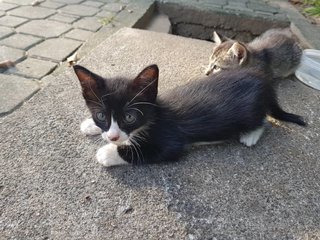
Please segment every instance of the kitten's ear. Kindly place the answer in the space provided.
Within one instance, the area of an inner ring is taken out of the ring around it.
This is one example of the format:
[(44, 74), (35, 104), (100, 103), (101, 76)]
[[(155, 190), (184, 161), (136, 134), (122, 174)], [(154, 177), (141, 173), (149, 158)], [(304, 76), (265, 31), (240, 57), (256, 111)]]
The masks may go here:
[(159, 70), (157, 65), (150, 65), (140, 72), (137, 77), (133, 80), (133, 90), (138, 93), (137, 94), (137, 95), (144, 96), (153, 101), (156, 99), (158, 88), (158, 82)]
[(97, 75), (85, 68), (79, 65), (74, 65), (76, 66), (73, 66), (75, 72), (78, 78), (82, 88), (83, 97), (87, 100), (99, 103), (101, 94), (100, 93), (104, 86), (104, 82), (103, 78)]
[(218, 32), (214, 31), (213, 34), (212, 40), (216, 43), (218, 44), (216, 45), (220, 45), (222, 42), (221, 38), (220, 37), (217, 33)]
[(238, 42), (235, 42), (228, 51), (228, 54), (230, 54), (234, 56), (237, 60), (239, 63), (239, 65), (241, 65), (246, 61), (247, 57), (247, 50), (245, 46)]

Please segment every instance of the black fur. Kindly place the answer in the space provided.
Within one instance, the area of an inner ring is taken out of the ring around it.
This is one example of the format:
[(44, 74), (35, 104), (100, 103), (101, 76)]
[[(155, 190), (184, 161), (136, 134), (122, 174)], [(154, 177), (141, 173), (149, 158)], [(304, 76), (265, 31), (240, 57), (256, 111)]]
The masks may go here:
[[(120, 78), (114, 79), (103, 79), (80, 66), (74, 67), (82, 86), (84, 97), (97, 125), (105, 131), (109, 128), (110, 117), (111, 113), (115, 116), (120, 128), (129, 134), (136, 129), (144, 127), (144, 131), (131, 138), (135, 139), (131, 145), (124, 145), (118, 146), (119, 155), (126, 161), (130, 163), (148, 163), (177, 160), (186, 144), (197, 142), (225, 140), (243, 133), (249, 132), (262, 126), (267, 114), (284, 121), (296, 123), (304, 126), (305, 122), (300, 116), (284, 112), (278, 105), (275, 92), (271, 84), (266, 80), (264, 76), (251, 69), (241, 69), (221, 72), (201, 80), (197, 80), (176, 88), (163, 95), (157, 97), (157, 91), (158, 69), (156, 65), (151, 65), (140, 73), (136, 79), (132, 80)], [(139, 110), (132, 110), (137, 120), (133, 126), (129, 126), (123, 123), (123, 115), (128, 109), (128, 102)], [(95, 114), (98, 111), (105, 111), (107, 118), (105, 123), (98, 121)], [(149, 86), (143, 92), (137, 95), (145, 86)], [(151, 69), (151, 74), (143, 74)], [(93, 85), (88, 88), (88, 81)], [(81, 80), (85, 76), (87, 80)], [(95, 94), (90, 93), (93, 89)]]

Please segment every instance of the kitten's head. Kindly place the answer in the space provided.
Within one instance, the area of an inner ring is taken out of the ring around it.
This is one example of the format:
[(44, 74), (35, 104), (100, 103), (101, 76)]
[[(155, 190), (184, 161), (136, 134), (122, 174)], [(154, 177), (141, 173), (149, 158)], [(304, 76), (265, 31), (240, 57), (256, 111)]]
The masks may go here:
[(156, 104), (158, 77), (159, 71), (156, 65), (149, 66), (139, 73), (137, 77), (132, 80), (121, 78), (117, 78), (105, 79), (91, 72), (82, 66), (77, 65), (73, 67), (81, 85), (83, 96), (97, 126), (101, 128), (103, 132), (102, 135), (103, 139), (118, 145), (127, 144), (131, 141), (134, 141), (132, 137), (139, 135), (152, 121), (154, 116)]
[(211, 73), (215, 73), (224, 70), (237, 68), (245, 64), (248, 57), (248, 51), (245, 45), (239, 42), (230, 39), (223, 41), (215, 31), (213, 34), (213, 40), (216, 44), (211, 55), (209, 59), (209, 64), (205, 72), (206, 75), (210, 75)]

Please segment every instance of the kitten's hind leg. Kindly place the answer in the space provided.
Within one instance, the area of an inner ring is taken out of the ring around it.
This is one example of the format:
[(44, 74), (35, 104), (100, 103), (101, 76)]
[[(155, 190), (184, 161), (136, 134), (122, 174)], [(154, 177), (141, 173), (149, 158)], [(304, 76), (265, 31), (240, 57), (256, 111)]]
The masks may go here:
[(96, 125), (92, 118), (88, 118), (81, 123), (80, 128), (81, 132), (86, 135), (97, 135), (102, 133), (102, 130), (97, 126)]
[(241, 134), (240, 137), (240, 142), (249, 147), (250, 147), (256, 144), (260, 138), (264, 130), (264, 127), (262, 126), (252, 131), (245, 133)]

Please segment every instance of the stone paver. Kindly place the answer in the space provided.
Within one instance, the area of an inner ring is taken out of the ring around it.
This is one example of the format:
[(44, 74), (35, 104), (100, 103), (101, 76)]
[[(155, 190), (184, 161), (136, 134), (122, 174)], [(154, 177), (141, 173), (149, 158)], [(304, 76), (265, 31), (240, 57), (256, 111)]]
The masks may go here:
[(109, 18), (109, 19), (113, 18), (116, 14), (115, 12), (112, 12), (104, 10), (102, 11), (100, 11), (96, 16), (103, 18)]
[(11, 75), (0, 74), (0, 116), (8, 113), (12, 111), (17, 107), (23, 102), (29, 98), (36, 92), (40, 89), (38, 84), (34, 81), (22, 77)]
[(81, 16), (92, 16), (96, 14), (99, 10), (98, 8), (90, 7), (91, 6), (79, 5), (68, 5), (60, 9), (61, 12), (74, 15)]
[(6, 27), (4, 27), (0, 26), (0, 39), (4, 38), (12, 34), (13, 33), (14, 33), (13, 29)]
[(19, 5), (30, 5), (35, 1), (33, 0), (3, 0), (3, 2), (16, 4)]
[(25, 57), (25, 52), (21, 50), (5, 46), (0, 46), (0, 62), (7, 60), (9, 60), (13, 62), (16, 62), (20, 60)]
[(59, 38), (54, 38), (56, 39), (50, 39), (40, 44), (29, 50), (29, 52), (30, 56), (34, 56), (41, 57), (46, 59), (50, 59), (54, 61), (59, 62), (64, 60), (81, 45), (81, 42), (75, 40)]
[(103, 7), (103, 8), (107, 10), (107, 11), (116, 12), (120, 12), (126, 5), (122, 3), (109, 3), (107, 4)]
[(100, 28), (101, 28), (102, 24), (101, 23), (97, 17), (86, 17), (79, 20), (73, 24), (74, 27), (83, 29), (95, 32), (96, 31)]
[(20, 34), (15, 34), (11, 36), (0, 41), (0, 45), (4, 45), (8, 46), (25, 50), (29, 48), (37, 43), (38, 43), (43, 40), (40, 38), (28, 35)]
[(28, 21), (28, 19), (12, 16), (10, 16), (6, 15), (8, 16), (4, 16), (0, 18), (0, 25), (11, 27), (16, 27)]
[(71, 25), (54, 21), (46, 20), (33, 20), (29, 22), (20, 27), (17, 28), (16, 31), (22, 33), (29, 34), (46, 38), (57, 37), (66, 32), (72, 28)]
[(80, 29), (75, 29), (69, 32), (64, 36), (67, 38), (69, 38), (77, 40), (84, 41), (88, 40), (93, 34), (91, 31), (88, 31)]
[(18, 8), (9, 11), (10, 16), (11, 15), (27, 18), (30, 19), (43, 19), (55, 13), (55, 10), (40, 7), (36, 6), (23, 6)]
[(2, 2), (0, 2), (0, 10), (6, 11), (12, 9), (16, 8), (17, 7), (19, 6), (15, 4), (6, 3)]
[(51, 20), (67, 23), (71, 23), (70, 24), (74, 22), (81, 17), (73, 15), (61, 14), (56, 14), (48, 18)]
[(46, 1), (40, 4), (42, 5), (39, 6), (53, 9), (57, 9), (62, 7), (66, 5), (67, 4), (56, 2), (50, 1)]
[(53, 70), (54, 70), (57, 65), (58, 64), (50, 61), (39, 60), (41, 59), (39, 59), (29, 58), (24, 61), (16, 65), (16, 73), (19, 74), (38, 79), (40, 79), (44, 76), (51, 72)]
[(52, 1), (57, 2), (69, 4), (75, 4), (83, 2), (83, 0), (54, 0)]
[(80, 3), (87, 6), (97, 7), (98, 8), (102, 6), (103, 4), (104, 6), (104, 3), (97, 1), (87, 1)]

